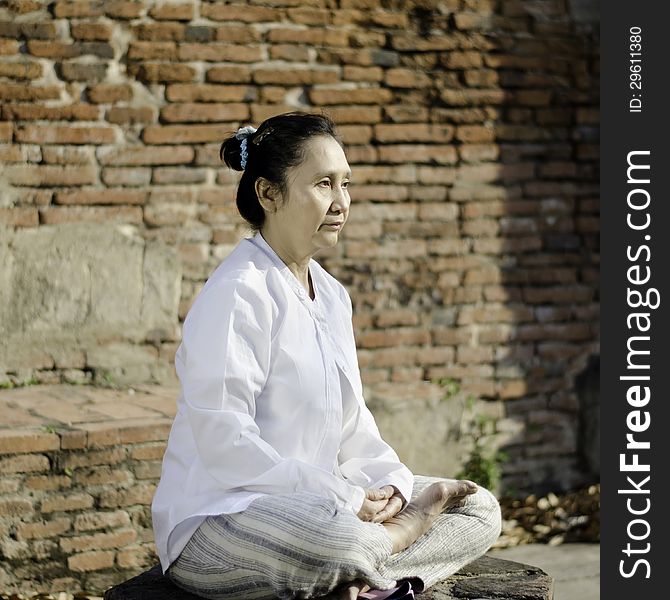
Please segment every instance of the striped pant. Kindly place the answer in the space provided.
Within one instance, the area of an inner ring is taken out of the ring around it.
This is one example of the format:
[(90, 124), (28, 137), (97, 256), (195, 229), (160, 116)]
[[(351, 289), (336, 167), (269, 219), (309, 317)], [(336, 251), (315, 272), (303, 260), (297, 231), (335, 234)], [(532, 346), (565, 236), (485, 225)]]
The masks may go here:
[[(201, 525), (166, 573), (174, 583), (189, 592), (211, 599), (297, 599), (318, 598), (351, 581), (359, 578), (375, 589), (389, 589), (402, 579), (412, 579), (418, 590), (425, 590), (485, 553), (500, 534), (501, 520), (499, 503), (489, 491), (481, 487), (475, 494), (467, 496), (462, 506), (449, 508), (440, 514), (427, 533), (405, 550), (392, 555), (391, 538), (382, 524), (361, 521), (352, 511), (342, 511), (329, 499), (303, 492), (265, 496), (254, 500), (244, 512), (209, 516)], [(433, 482), (445, 479), (416, 475), (412, 499)]]

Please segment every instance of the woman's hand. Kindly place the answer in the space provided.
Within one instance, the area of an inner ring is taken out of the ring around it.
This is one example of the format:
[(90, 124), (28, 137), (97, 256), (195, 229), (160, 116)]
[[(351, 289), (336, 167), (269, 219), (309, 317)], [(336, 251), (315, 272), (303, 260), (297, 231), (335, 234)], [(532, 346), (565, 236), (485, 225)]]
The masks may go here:
[(403, 503), (403, 498), (399, 491), (394, 486), (385, 486), (382, 490), (390, 488), (392, 495), (389, 499), (385, 507), (373, 517), (372, 522), (382, 523), (395, 516), (401, 510)]
[(362, 521), (373, 521), (378, 514), (384, 510), (390, 499), (393, 495), (395, 490), (392, 486), (384, 486), (386, 487), (376, 489), (374, 488), (366, 488), (365, 491), (366, 496), (360, 509), (357, 515)]

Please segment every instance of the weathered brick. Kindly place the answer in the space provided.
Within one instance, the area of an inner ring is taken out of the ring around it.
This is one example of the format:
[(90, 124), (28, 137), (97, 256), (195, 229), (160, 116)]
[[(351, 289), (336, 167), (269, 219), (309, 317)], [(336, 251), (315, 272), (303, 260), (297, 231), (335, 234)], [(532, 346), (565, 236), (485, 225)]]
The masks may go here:
[(117, 548), (122, 547), (134, 542), (137, 538), (137, 531), (134, 529), (127, 528), (107, 533), (99, 533), (88, 535), (83, 535), (72, 537), (60, 537), (60, 548), (67, 553), (95, 550), (102, 550), (110, 548)]
[(133, 94), (132, 87), (127, 84), (97, 84), (87, 88), (88, 99), (92, 102), (98, 104), (110, 104), (121, 101), (128, 101), (132, 99)]
[[(260, 85), (303, 86), (323, 84), (335, 83), (339, 81), (339, 75), (336, 71), (320, 69), (316, 70), (311, 69), (279, 68), (268, 69), (258, 69), (254, 70), (252, 75), (254, 82)], [(280, 87), (279, 91), (280, 93), (279, 98), (283, 98), (283, 94)], [(216, 81), (216, 79), (207, 79), (211, 81)]]
[(48, 475), (42, 475), (26, 477), (23, 484), (25, 488), (38, 491), (50, 491), (70, 488), (72, 482), (70, 477), (65, 475), (54, 475), (53, 473)]
[(112, 507), (121, 507), (137, 505), (150, 505), (155, 491), (156, 483), (139, 483), (130, 488), (121, 490), (105, 490), (100, 495), (99, 505), (103, 508)]
[(0, 100), (12, 100), (33, 101), (40, 100), (59, 99), (61, 94), (61, 87), (56, 85), (50, 86), (27, 86), (24, 84), (0, 83)]
[(109, 23), (95, 22), (80, 22), (76, 23), (72, 23), (70, 27), (71, 36), (75, 39), (91, 41), (107, 41), (111, 39), (112, 35), (112, 28)]
[(97, 465), (114, 465), (126, 460), (126, 449), (121, 447), (117, 447), (104, 450), (89, 450), (85, 453), (75, 452), (67, 454), (62, 458), (62, 462), (63, 468), (75, 469), (78, 467), (89, 467)]
[(223, 62), (245, 62), (249, 63), (259, 61), (263, 59), (263, 54), (261, 46), (237, 45), (232, 45), (227, 43), (211, 42), (206, 44), (190, 43), (181, 43), (178, 49), (178, 59), (184, 61), (191, 61), (196, 60), (200, 61)]
[(166, 122), (213, 122), (222, 121), (227, 122), (245, 120), (248, 116), (248, 108), (242, 104), (189, 103), (174, 103), (166, 106), (161, 109), (161, 121)]
[(109, 144), (117, 141), (116, 132), (114, 128), (106, 126), (79, 126), (57, 125), (28, 125), (17, 128), (15, 135), (17, 141), (22, 142), (45, 144)]
[(310, 102), (316, 105), (353, 104), (358, 104), (363, 105), (367, 104), (382, 105), (391, 101), (392, 94), (389, 90), (382, 88), (362, 88), (348, 89), (326, 88), (314, 88), (308, 91)]
[(83, 188), (78, 190), (56, 191), (54, 198), (55, 204), (66, 205), (97, 205), (142, 204), (146, 201), (147, 195), (147, 191), (141, 190), (130, 190), (123, 188)]
[(92, 486), (119, 484), (127, 484), (132, 483), (133, 478), (131, 472), (122, 468), (104, 465), (96, 468), (91, 468), (84, 470), (78, 469), (74, 474), (74, 482), (78, 485), (88, 488)]
[(229, 5), (210, 3), (201, 5), (201, 16), (210, 19), (220, 21), (240, 21), (252, 23), (263, 22), (278, 22), (281, 12), (277, 9), (269, 7), (249, 5)]
[(16, 531), (18, 540), (40, 539), (58, 536), (69, 531), (72, 523), (70, 518), (64, 517), (54, 519), (49, 521), (45, 521), (30, 523), (25, 523), (18, 526)]
[(244, 86), (228, 86), (209, 84), (173, 84), (167, 86), (165, 93), (166, 99), (172, 102), (243, 102), (247, 97), (250, 92), (251, 88)]
[(156, 20), (183, 21), (189, 21), (193, 19), (195, 15), (195, 7), (193, 3), (177, 3), (173, 4), (162, 4), (154, 6), (149, 10), (149, 16)]
[(11, 207), (13, 208), (0, 207), (0, 224), (16, 227), (35, 227), (39, 225), (39, 216), (38, 209), (34, 207)]
[(424, 163), (455, 164), (457, 161), (457, 151), (453, 146), (436, 144), (432, 145), (416, 144), (394, 144), (379, 147), (379, 161), (386, 163)]
[(42, 64), (35, 62), (21, 61), (23, 62), (14, 62), (0, 63), (0, 77), (5, 77), (13, 79), (29, 80), (38, 78), (42, 76)]
[(41, 512), (44, 513), (74, 511), (92, 507), (94, 503), (94, 497), (87, 493), (73, 493), (68, 495), (54, 496), (46, 498), (41, 501)]
[(14, 518), (17, 517), (26, 518), (33, 514), (34, 510), (32, 503), (28, 500), (21, 498), (4, 497), (0, 499), (0, 517)]
[(0, 459), (0, 473), (19, 473), (43, 471), (48, 471), (50, 467), (49, 460), (47, 456), (36, 454), (24, 454)]
[(230, 134), (231, 127), (226, 125), (194, 125), (190, 126), (174, 125), (150, 125), (144, 129), (142, 136), (145, 143), (150, 144), (172, 144), (197, 143), (219, 141), (223, 139), (227, 134)]
[(84, 165), (74, 167), (57, 165), (11, 165), (5, 168), (5, 175), (8, 182), (15, 185), (32, 186), (70, 186), (92, 184), (97, 181), (97, 170), (94, 166)]
[(91, 551), (84, 552), (68, 557), (67, 564), (69, 569), (76, 572), (82, 572), (95, 571), (112, 567), (114, 563), (114, 559), (115, 555), (114, 551)]
[(88, 531), (98, 529), (127, 527), (131, 523), (129, 515), (126, 511), (119, 510), (113, 511), (87, 512), (76, 516), (74, 520), (74, 531)]
[(106, 223), (142, 223), (142, 210), (138, 207), (117, 206), (112, 207), (98, 206), (94, 207), (82, 206), (60, 206), (40, 209), (40, 218), (42, 223), (47, 224), (57, 224), (73, 222)]
[(194, 81), (196, 77), (196, 71), (194, 67), (183, 64), (144, 63), (135, 68), (132, 64), (128, 70), (140, 80), (149, 83), (159, 83), (182, 82)]
[(132, 60), (173, 60), (177, 59), (177, 47), (175, 42), (134, 41), (129, 44), (128, 54), (128, 58)]
[(101, 179), (107, 186), (147, 186), (151, 180), (151, 169), (144, 167), (106, 167), (101, 170)]
[(53, 433), (45, 433), (28, 430), (25, 431), (4, 429), (0, 431), (0, 454), (12, 454), (42, 452), (53, 450), (58, 450), (60, 446), (60, 441), (58, 435)]
[(104, 42), (75, 42), (75, 43), (51, 41), (29, 40), (27, 43), (27, 48), (30, 54), (40, 58), (65, 59), (89, 55), (111, 60), (114, 56), (114, 50), (110, 43)]
[(142, 107), (113, 107), (106, 112), (106, 120), (111, 123), (118, 124), (123, 124), (150, 123), (156, 120), (156, 113), (155, 108), (148, 106)]

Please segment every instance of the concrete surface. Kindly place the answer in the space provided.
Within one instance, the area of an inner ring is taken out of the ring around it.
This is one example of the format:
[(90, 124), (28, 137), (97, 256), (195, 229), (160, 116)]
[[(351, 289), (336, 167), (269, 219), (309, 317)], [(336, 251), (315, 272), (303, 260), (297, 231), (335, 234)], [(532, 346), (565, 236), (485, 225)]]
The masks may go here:
[(490, 551), (488, 555), (498, 558), (526, 563), (540, 568), (555, 579), (555, 591), (554, 600), (600, 600), (600, 544), (570, 543), (553, 546), (549, 546), (545, 544), (530, 544), (504, 549)]

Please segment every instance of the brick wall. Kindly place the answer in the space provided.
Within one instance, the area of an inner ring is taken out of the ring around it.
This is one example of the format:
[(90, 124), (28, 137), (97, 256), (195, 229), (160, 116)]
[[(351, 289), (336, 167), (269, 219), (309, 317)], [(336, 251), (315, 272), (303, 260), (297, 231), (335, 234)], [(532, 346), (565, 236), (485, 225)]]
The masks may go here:
[[(555, 0), (445, 0), (441, 2), (401, 0), (270, 0), (227, 4), (203, 1), (157, 2), (51, 2), (11, 0), (0, 5), (0, 224), (15, 230), (75, 222), (131, 225), (148, 239), (160, 239), (178, 251), (183, 267), (180, 320), (208, 275), (246, 232), (233, 203), (237, 177), (220, 164), (217, 154), (221, 138), (238, 127), (287, 110), (326, 110), (340, 126), (354, 174), (351, 217), (336, 249), (316, 257), (349, 288), (353, 299), (361, 369), (369, 394), (383, 409), (386, 398), (431, 397), (438, 378), (450, 377), (479, 399), (479, 409), (497, 418), (490, 439), (508, 447), (504, 484), (513, 488), (570, 487), (584, 480), (579, 448), (580, 404), (575, 381), (598, 350), (599, 191), (598, 186), (598, 28), (584, 3)], [(93, 367), (80, 356), (77, 365), (35, 364), (19, 373), (0, 373), (5, 380), (60, 381), (69, 368), (89, 375)], [(170, 360), (177, 342), (156, 341), (161, 359)]]

